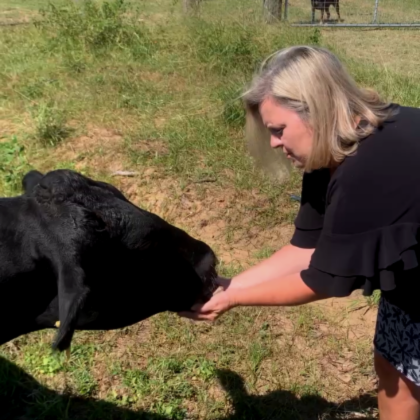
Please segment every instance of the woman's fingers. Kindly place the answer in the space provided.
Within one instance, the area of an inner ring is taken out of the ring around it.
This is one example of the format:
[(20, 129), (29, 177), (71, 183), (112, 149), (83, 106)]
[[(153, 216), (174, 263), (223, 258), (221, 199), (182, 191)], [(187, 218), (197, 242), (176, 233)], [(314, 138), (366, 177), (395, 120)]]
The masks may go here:
[(217, 294), (218, 293), (225, 291), (224, 287), (220, 286), (213, 292), (213, 296)]
[(209, 301), (203, 304), (194, 304), (190, 311), (185, 311), (177, 313), (182, 317), (194, 320), (205, 320), (212, 321), (216, 319), (223, 313), (227, 311), (231, 306), (229, 301), (227, 292), (219, 292), (214, 295)]
[(191, 309), (192, 311), (202, 313), (220, 311), (225, 305), (226, 307), (227, 302), (225, 302), (225, 292), (221, 292), (214, 295), (213, 296), (210, 300), (203, 304), (198, 304), (194, 305)]

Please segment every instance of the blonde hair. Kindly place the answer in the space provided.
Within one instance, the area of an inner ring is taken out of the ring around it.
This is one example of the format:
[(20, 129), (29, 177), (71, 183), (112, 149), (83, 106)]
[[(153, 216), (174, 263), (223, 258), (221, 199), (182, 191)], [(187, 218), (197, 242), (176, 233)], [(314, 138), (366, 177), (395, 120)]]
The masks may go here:
[(371, 134), (387, 120), (392, 113), (391, 104), (383, 102), (376, 91), (359, 88), (336, 56), (324, 48), (308, 46), (295, 46), (278, 51), (266, 59), (259, 73), (252, 82), (250, 87), (242, 95), (247, 111), (247, 119), (253, 119), (253, 125), (258, 125), (263, 135), (267, 136), (267, 130), (263, 125), (259, 112), (259, 106), (266, 98), (271, 97), (281, 105), (299, 114), (303, 121), (307, 122), (313, 131), (313, 147), (310, 155), (305, 163), (305, 170), (309, 171), (334, 165), (355, 152), (360, 140)]

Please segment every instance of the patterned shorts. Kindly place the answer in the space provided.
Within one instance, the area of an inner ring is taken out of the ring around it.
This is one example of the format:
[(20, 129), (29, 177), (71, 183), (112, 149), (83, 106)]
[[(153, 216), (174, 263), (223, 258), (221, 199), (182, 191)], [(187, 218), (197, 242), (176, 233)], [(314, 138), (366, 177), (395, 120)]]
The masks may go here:
[(414, 323), (408, 314), (385, 299), (381, 298), (378, 311), (378, 316), (374, 341), (376, 351), (394, 366), (400, 372), (406, 377), (420, 387), (420, 323)]

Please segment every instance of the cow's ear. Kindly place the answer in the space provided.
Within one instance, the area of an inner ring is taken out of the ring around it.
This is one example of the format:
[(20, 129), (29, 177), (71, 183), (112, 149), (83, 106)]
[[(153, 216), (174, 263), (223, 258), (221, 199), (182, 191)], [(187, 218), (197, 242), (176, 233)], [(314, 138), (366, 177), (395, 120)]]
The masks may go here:
[(32, 170), (25, 174), (25, 175), (22, 180), (22, 187), (25, 195), (31, 195), (34, 191), (34, 189), (39, 183), (43, 177), (43, 174), (38, 171), (34, 170)]
[(79, 315), (83, 307), (89, 292), (89, 288), (85, 285), (85, 274), (81, 266), (75, 261), (67, 261), (59, 266), (58, 285), (59, 326), (56, 337), (52, 347), (61, 351), (69, 349), (74, 332), (76, 323)]

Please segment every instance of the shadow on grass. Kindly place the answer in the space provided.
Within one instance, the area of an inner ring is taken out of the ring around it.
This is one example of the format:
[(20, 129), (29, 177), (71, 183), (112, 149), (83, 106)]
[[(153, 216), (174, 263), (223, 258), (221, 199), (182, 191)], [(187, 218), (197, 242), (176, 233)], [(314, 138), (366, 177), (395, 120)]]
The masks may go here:
[[(136, 420), (173, 420), (169, 417), (142, 411), (136, 411), (119, 407), (115, 404), (89, 398), (77, 397), (59, 393), (43, 386), (23, 370), (0, 356), (0, 420)], [(299, 399), (288, 391), (275, 391), (262, 396), (249, 395), (246, 391), (243, 379), (234, 372), (227, 370), (221, 370), (216, 373), (219, 380), (235, 407), (232, 414), (220, 420), (292, 420), (330, 419), (360, 419), (360, 412), (371, 409), (376, 406), (376, 400), (371, 396), (364, 396), (344, 403), (338, 406), (318, 396), (304, 396)], [(357, 417), (350, 416), (352, 411), (357, 412)], [(374, 417), (364, 417), (365, 420), (372, 419)]]
[(264, 395), (249, 395), (246, 390), (243, 379), (237, 374), (228, 370), (219, 370), (218, 375), (219, 381), (231, 400), (235, 412), (222, 420), (311, 420), (356, 419), (373, 420), (375, 417), (363, 416), (363, 412), (370, 412), (377, 406), (376, 397), (369, 395), (363, 395), (357, 398), (346, 401), (339, 405), (332, 403), (317, 395), (305, 395), (298, 399), (292, 392), (280, 390), (271, 392)]

